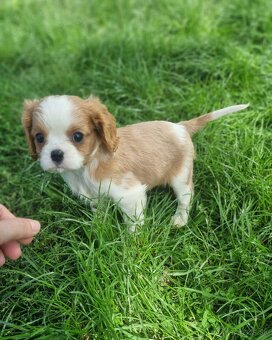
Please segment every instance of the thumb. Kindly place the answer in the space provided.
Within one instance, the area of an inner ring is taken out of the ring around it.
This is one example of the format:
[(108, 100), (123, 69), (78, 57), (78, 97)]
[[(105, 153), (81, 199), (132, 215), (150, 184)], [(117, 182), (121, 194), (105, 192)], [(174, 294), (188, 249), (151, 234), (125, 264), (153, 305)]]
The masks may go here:
[(37, 221), (28, 219), (20, 218), (12, 218), (8, 219), (2, 220), (0, 222), (0, 245), (12, 240), (18, 240), (26, 238), (32, 237), (38, 233), (40, 229), (40, 223)]

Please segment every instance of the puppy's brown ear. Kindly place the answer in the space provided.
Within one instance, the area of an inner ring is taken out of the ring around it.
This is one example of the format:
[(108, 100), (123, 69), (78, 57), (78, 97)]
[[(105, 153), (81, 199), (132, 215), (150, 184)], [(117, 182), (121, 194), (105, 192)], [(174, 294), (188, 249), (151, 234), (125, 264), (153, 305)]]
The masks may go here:
[(99, 137), (100, 137), (103, 145), (109, 153), (115, 152), (118, 146), (118, 141), (116, 125), (115, 119), (112, 114), (108, 112), (107, 107), (102, 104), (98, 98), (90, 98), (85, 101), (87, 105), (91, 120)]
[(39, 104), (39, 100), (25, 100), (24, 103), (24, 110), (22, 116), (22, 123), (27, 140), (30, 154), (35, 161), (38, 157), (36, 150), (36, 149), (33, 136), (31, 134), (33, 113)]

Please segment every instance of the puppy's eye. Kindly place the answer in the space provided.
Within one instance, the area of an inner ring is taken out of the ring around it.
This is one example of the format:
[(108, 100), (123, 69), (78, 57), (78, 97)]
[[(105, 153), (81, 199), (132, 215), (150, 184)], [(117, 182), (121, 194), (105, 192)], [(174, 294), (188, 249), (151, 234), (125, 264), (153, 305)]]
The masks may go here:
[(72, 137), (73, 141), (76, 143), (78, 143), (82, 141), (84, 136), (83, 133), (79, 132), (75, 132)]
[(41, 133), (37, 133), (35, 136), (35, 138), (37, 142), (37, 143), (41, 144), (44, 143), (45, 139), (44, 135)]

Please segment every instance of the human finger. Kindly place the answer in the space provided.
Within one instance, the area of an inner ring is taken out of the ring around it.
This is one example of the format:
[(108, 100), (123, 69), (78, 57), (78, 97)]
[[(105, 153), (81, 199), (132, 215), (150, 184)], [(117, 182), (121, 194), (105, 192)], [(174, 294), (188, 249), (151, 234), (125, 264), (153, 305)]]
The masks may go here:
[(5, 257), (0, 247), (0, 267), (4, 265), (5, 261)]
[(37, 221), (27, 219), (19, 218), (10, 218), (12, 219), (7, 219), (0, 221), (0, 244), (3, 244), (9, 241), (14, 240), (18, 240), (35, 236), (38, 233), (40, 229), (40, 223)]
[(19, 258), (21, 255), (21, 249), (20, 244), (16, 241), (10, 241), (6, 243), (1, 245), (1, 249), (5, 257), (7, 257), (11, 259), (11, 260), (15, 260)]
[(25, 245), (27, 245), (31, 243), (33, 239), (33, 237), (29, 237), (31, 238), (26, 238), (18, 240), (19, 243)]

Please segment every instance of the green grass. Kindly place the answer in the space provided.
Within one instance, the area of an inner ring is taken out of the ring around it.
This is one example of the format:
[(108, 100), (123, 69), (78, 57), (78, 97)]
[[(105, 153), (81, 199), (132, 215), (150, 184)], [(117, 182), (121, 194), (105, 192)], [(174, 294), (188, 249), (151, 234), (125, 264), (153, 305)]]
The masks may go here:
[[(270, 0), (205, 0), (178, 1), (174, 0), (85, 1), (81, 0), (1, 0), (0, 8), (0, 200), (19, 216), (28, 216), (42, 221), (42, 231), (30, 247), (24, 248), (24, 256), (16, 262), (8, 262), (0, 271), (0, 339), (252, 339), (267, 340), (272, 338), (272, 227), (271, 220), (272, 154), (272, 98), (271, 94), (272, 76), (272, 5)], [(194, 138), (197, 151), (194, 176), (195, 190), (189, 225), (179, 230), (170, 228), (169, 221), (177, 205), (170, 189), (159, 189), (150, 193), (145, 225), (139, 234), (129, 235), (116, 206), (111, 202), (101, 203), (96, 213), (92, 213), (84, 203), (75, 198), (59, 177), (43, 173), (39, 165), (30, 160), (20, 121), (23, 99), (63, 93), (84, 96), (98, 94), (116, 118), (119, 125), (154, 119), (175, 121), (194, 117), (209, 110), (237, 103), (251, 102), (250, 109), (212, 123)]]

